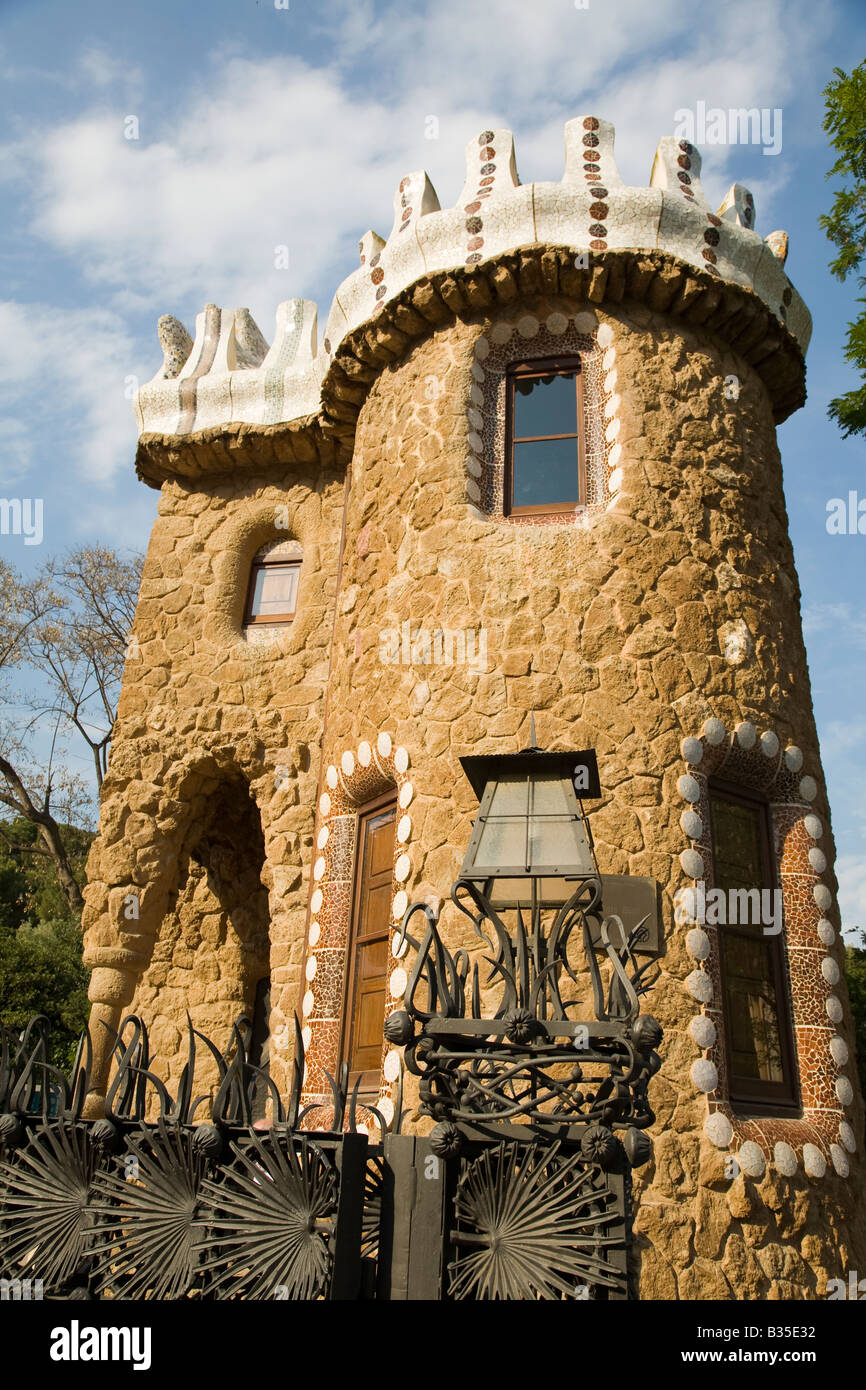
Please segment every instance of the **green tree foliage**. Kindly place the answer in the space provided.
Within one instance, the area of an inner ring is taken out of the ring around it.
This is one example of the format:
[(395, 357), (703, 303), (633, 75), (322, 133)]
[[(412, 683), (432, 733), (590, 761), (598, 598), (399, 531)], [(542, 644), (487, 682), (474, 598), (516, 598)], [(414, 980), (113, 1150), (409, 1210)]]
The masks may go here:
[(855, 1043), (857, 1055), (857, 1064), (861, 1090), (866, 1097), (866, 932), (860, 931), (861, 946), (857, 947), (850, 945), (846, 946), (845, 974), (854, 1022)]
[[(71, 1063), (80, 1031), (86, 1025), (89, 1011), (87, 996), (88, 973), (82, 962), (82, 945), (79, 914), (70, 907), (51, 859), (40, 851), (37, 827), (22, 819), (14, 823), (0, 825), (0, 1022), (14, 1030), (21, 1030), (34, 1014), (45, 1014), (52, 1024), (52, 1061), (66, 1070)], [(59, 827), (72, 868), (81, 879), (91, 834), (66, 825)]]
[[(825, 89), (826, 109), (824, 127), (838, 156), (827, 177), (842, 177), (844, 185), (836, 191), (830, 213), (821, 216), (819, 221), (828, 238), (839, 250), (830, 266), (831, 272), (841, 281), (860, 270), (866, 250), (866, 65), (864, 61), (848, 75), (840, 68), (834, 68), (834, 78)], [(859, 317), (850, 324), (846, 342), (845, 357), (861, 374), (863, 382), (859, 387), (832, 400), (828, 408), (829, 416), (838, 423), (844, 436), (866, 433), (866, 298), (860, 297), (856, 302), (864, 308)], [(858, 288), (866, 289), (866, 275), (857, 274)]]

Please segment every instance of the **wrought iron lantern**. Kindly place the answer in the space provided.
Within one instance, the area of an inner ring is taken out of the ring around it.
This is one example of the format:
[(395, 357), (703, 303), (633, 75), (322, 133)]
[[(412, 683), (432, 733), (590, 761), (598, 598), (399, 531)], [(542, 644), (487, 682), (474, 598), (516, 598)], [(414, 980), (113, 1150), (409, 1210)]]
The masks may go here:
[(596, 757), (592, 749), (579, 752), (544, 752), (534, 747), (515, 754), (464, 757), (460, 762), (481, 803), (459, 879), (476, 883), (487, 902), (495, 909), (562, 907), (584, 881), (598, 879), (590, 832), (578, 794), (597, 798), (600, 794)]

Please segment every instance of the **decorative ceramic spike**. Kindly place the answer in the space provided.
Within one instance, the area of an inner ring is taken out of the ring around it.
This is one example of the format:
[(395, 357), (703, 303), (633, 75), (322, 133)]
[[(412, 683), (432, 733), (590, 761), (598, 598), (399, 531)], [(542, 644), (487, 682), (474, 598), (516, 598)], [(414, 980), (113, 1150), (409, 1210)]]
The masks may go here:
[(481, 202), (501, 194), (507, 194), (520, 184), (517, 172), (512, 131), (505, 129), (486, 129), (467, 143), (465, 150), (466, 170), (465, 181), (457, 203), (458, 209), (465, 210), (466, 204)]
[(389, 238), (399, 238), (402, 233), (405, 237), (406, 229), (413, 225), (423, 216), (440, 210), (439, 199), (426, 171), (421, 170), (412, 173), (402, 178), (394, 199), (395, 220)]
[(265, 371), (277, 370), (283, 373), (289, 370), (299, 370), (311, 364), (317, 353), (317, 306), (314, 301), (298, 298), (283, 301), (277, 309), (274, 341), (263, 363)]
[(387, 243), (379, 234), (369, 229), (359, 241), (359, 253), (361, 266), (368, 264), (372, 257), (380, 253)]
[(191, 352), (180, 374), (182, 380), (200, 376), (210, 371), (213, 365), (220, 337), (222, 313), (216, 305), (208, 302), (202, 312), (197, 315), (195, 339)]
[(754, 200), (750, 191), (742, 185), (733, 183), (718, 209), (718, 216), (727, 222), (731, 222), (750, 230), (754, 230), (756, 218), (756, 212)]
[(268, 344), (255, 321), (246, 307), (234, 310), (234, 324), (236, 367), (243, 369), (255, 368), (261, 365), (268, 353)]
[(580, 185), (599, 184), (608, 188), (624, 186), (616, 164), (614, 154), (615, 129), (612, 124), (593, 115), (584, 115), (569, 121), (565, 126), (565, 145), (566, 157), (563, 183)]
[(787, 232), (780, 229), (769, 234), (765, 239), (765, 243), (776, 258), (784, 265), (787, 258), (789, 246), (789, 238)]
[(649, 187), (658, 188), (667, 193), (680, 193), (687, 203), (706, 209), (707, 205), (700, 179), (700, 173), (702, 161), (699, 151), (687, 141), (668, 135), (660, 141), (654, 158)]
[(159, 341), (163, 352), (163, 369), (159, 375), (166, 379), (177, 378), (193, 350), (193, 341), (182, 322), (171, 314), (165, 314), (160, 317), (157, 328)]

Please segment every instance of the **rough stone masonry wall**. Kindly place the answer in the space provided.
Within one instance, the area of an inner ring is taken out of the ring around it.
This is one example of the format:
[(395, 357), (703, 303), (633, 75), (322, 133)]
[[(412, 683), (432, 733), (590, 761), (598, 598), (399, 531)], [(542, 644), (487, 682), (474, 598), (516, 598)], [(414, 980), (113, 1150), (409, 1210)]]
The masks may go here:
[[(86, 963), (92, 967), (93, 1030), (104, 1074), (106, 1033), (99, 1019), (115, 1028), (123, 1012), (138, 1011), (152, 1032), (157, 1072), (173, 1086), (185, 1059), (186, 1013), (223, 1048), (239, 1012), (252, 1009), (256, 981), (271, 970), (271, 1070), (278, 1087), (287, 1092), (294, 1045), (293, 1013), (297, 1005), (343, 501), (343, 474), (326, 445), (288, 448), (284, 430), (238, 442), (223, 477), (165, 482), (149, 547), (102, 803), (99, 834), (90, 854), (84, 923)], [(261, 544), (291, 537), (302, 543), (303, 557), (296, 622), (269, 644), (248, 645), (241, 628), (251, 561)], [(221, 446), (203, 446), (211, 464)]]
[[(603, 796), (591, 815), (601, 871), (654, 876), (664, 890), (667, 942), (661, 977), (644, 1005), (664, 1026), (663, 1067), (650, 1089), (657, 1115), (654, 1161), (636, 1174), (636, 1253), (642, 1298), (817, 1297), (830, 1278), (866, 1259), (863, 1218), (855, 1209), (854, 1188), (831, 1167), (819, 1182), (806, 1175), (726, 1178), (725, 1155), (703, 1133), (709, 1105), (690, 1074), (701, 1053), (688, 1029), (697, 1007), (685, 984), (695, 965), (673, 920), (673, 893), (684, 884), (681, 777), (686, 770), (680, 744), (714, 718), (731, 730), (745, 721), (799, 747), (809, 768), (820, 768), (777, 444), (767, 392), (752, 368), (717, 341), (628, 302), (594, 316), (611, 329), (616, 350), (619, 475), (608, 506), (573, 526), (488, 519), (467, 501), (476, 342), (497, 320), (457, 321), (416, 345), (405, 361), (381, 371), (358, 418), (324, 760), (333, 788), (354, 768), (353, 750), (374, 748), (384, 732), (408, 755), (411, 796), (402, 888), (412, 899), (447, 896), (469, 836), (476, 801), (457, 761), (461, 754), (512, 750), (528, 744), (529, 710), (535, 710), (540, 745), (597, 749)], [(487, 667), (382, 661), (382, 634), (407, 622), (416, 628), (486, 631)], [(587, 307), (558, 298), (512, 306), (498, 321), (581, 313), (584, 332)], [(317, 905), (327, 918), (331, 850), (322, 832)], [(448, 904), (441, 918), (449, 944), (471, 944)], [(830, 825), (823, 787), (810, 809)], [(848, 1118), (862, 1134), (862, 1112), (856, 1095)], [(736, 401), (724, 389), (731, 375), (740, 382)]]

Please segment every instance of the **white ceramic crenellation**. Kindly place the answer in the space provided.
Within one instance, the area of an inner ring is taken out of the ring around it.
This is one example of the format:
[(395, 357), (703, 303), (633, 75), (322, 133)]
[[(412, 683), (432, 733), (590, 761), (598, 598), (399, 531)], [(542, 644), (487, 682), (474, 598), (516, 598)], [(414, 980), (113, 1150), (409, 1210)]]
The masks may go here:
[(138, 391), (134, 404), (141, 432), (178, 435), (237, 422), (253, 424), (283, 423), (315, 415), (321, 407), (321, 384), (342, 341), (423, 276), (462, 269), (529, 245), (550, 244), (573, 249), (576, 255), (629, 249), (663, 252), (724, 281), (752, 289), (806, 353), (811, 330), (811, 316), (784, 272), (788, 235), (776, 231), (763, 241), (754, 229), (756, 214), (751, 192), (734, 183), (715, 214), (708, 205), (700, 180), (701, 156), (694, 146), (668, 135), (659, 142), (647, 188), (624, 185), (614, 159), (614, 126), (590, 114), (565, 125), (565, 174), (560, 182), (519, 183), (512, 132), (502, 129), (483, 131), (466, 146), (466, 175), (457, 205), (443, 209), (424, 170), (403, 177), (395, 194), (393, 226), (387, 240), (369, 230), (360, 241), (360, 265), (336, 290), (321, 341), (317, 341), (315, 304), (303, 299), (287, 300), (278, 307), (274, 340), (270, 347), (247, 309), (223, 310), (209, 304), (197, 318), (194, 342), (178, 319), (164, 314), (158, 328), (164, 361), (155, 377)]

